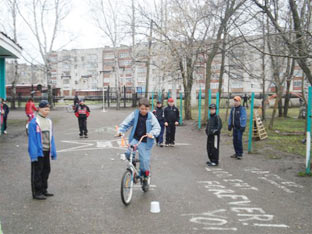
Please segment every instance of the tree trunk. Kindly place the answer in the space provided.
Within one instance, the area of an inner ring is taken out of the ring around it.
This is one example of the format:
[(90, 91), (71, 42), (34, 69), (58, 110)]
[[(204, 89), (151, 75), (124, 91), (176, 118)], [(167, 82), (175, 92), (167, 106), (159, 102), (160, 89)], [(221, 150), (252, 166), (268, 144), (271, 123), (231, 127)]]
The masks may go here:
[(269, 129), (271, 130), (273, 129), (274, 121), (276, 113), (276, 111), (278, 107), (278, 103), (280, 102), (282, 94), (281, 96), (281, 92), (280, 89), (276, 87), (277, 93), (276, 91), (277, 95), (274, 106), (271, 119), (269, 125)]
[(184, 98), (184, 107), (185, 115), (185, 119), (188, 120), (192, 119), (191, 104), (191, 90), (185, 89)]
[(226, 46), (226, 32), (223, 34), (225, 34), (223, 39), (221, 56), (221, 65), (220, 69), (219, 84), (218, 88), (219, 96), (219, 103), (218, 103), (220, 107), (220, 104), (222, 96), (223, 77), (225, 69), (225, 56), (226, 52), (225, 54)]
[(15, 106), (16, 102), (15, 104), (16, 100), (16, 85), (15, 80), (10, 84), (12, 84), (11, 89), (11, 109), (16, 109), (16, 104)]
[(192, 119), (191, 104), (191, 93), (193, 82), (193, 71), (191, 66), (192, 62), (192, 59), (190, 58), (186, 58), (186, 72), (184, 65), (183, 60), (184, 59), (180, 58), (179, 65), (183, 81), (184, 93), (184, 103), (185, 119), (188, 120)]
[(206, 63), (206, 74), (205, 91), (205, 109), (203, 122), (206, 123), (208, 119), (208, 114), (209, 98), (209, 94), (211, 78), (211, 73), (212, 61), (214, 57), (214, 55), (209, 55), (209, 56)]
[(150, 33), (148, 41), (148, 56), (146, 64), (147, 68), (146, 79), (145, 98), (149, 98), (149, 85), (150, 69), (151, 52), (152, 40), (152, 34), (153, 26), (153, 22), (151, 19), (150, 26)]
[(278, 103), (278, 107), (279, 117), (283, 117), (283, 111), (282, 98), (281, 98)]
[(290, 90), (291, 80), (287, 79), (287, 84), (285, 98), (284, 111), (283, 115), (285, 118), (288, 117), (288, 112), (290, 97)]

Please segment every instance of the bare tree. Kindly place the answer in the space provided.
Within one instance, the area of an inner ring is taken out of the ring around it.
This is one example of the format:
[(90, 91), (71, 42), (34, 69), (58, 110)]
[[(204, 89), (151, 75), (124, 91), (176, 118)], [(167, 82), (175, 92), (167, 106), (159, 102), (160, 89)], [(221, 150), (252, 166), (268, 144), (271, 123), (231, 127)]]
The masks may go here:
[[(18, 1), (16, 0), (6, 0), (7, 6), (8, 7), (11, 18), (11, 30), (13, 35), (13, 39), (16, 43), (18, 42), (17, 37), (17, 13)], [(11, 108), (14, 109), (16, 108), (15, 104), (16, 96), (16, 85), (18, 81), (18, 62), (16, 58), (14, 61), (14, 65), (13, 78), (11, 81)]]
[(218, 15), (218, 19), (215, 24), (216, 32), (215, 37), (211, 40), (213, 40), (210, 45), (211, 49), (207, 52), (206, 69), (206, 73), (205, 94), (205, 108), (204, 121), (207, 121), (208, 115), (208, 92), (210, 88), (211, 74), (211, 69), (213, 61), (215, 57), (219, 51), (220, 46), (222, 42), (221, 38), (225, 30), (230, 19), (245, 2), (245, 0), (228, 0), (224, 1), (218, 1), (215, 6), (216, 10), (216, 14)]
[[(207, 11), (208, 6), (204, 2), (192, 0), (193, 1), (181, 0), (172, 0), (167, 2), (165, 10), (171, 13), (165, 16), (165, 23), (163, 20), (162, 13), (155, 10), (155, 15), (141, 9), (141, 13), (148, 21), (153, 20), (154, 29), (155, 35), (154, 40), (170, 51), (170, 56), (175, 58), (174, 63), (172, 67), (178, 67), (184, 88), (184, 99), (185, 119), (192, 119), (191, 106), (191, 93), (193, 85), (195, 68), (198, 63), (198, 58), (201, 52), (209, 30), (209, 26), (205, 18), (209, 17)], [(172, 69), (171, 75), (175, 73), (174, 69)], [(156, 36), (160, 34), (160, 38)]]
[(109, 40), (113, 48), (114, 54), (114, 63), (113, 70), (115, 78), (115, 83), (117, 98), (117, 104), (116, 108), (119, 109), (120, 107), (120, 67), (119, 60), (118, 47), (123, 38), (127, 31), (122, 28), (123, 27), (121, 18), (122, 14), (121, 13), (122, 6), (119, 0), (114, 1), (110, 0), (90, 0), (91, 11), (93, 15), (93, 18), (97, 26), (101, 30), (103, 36)]
[(278, 22), (274, 16), (274, 13), (272, 9), (272, 5), (277, 1), (273, 0), (265, 0), (261, 2), (257, 0), (252, 0), (257, 6), (263, 10), (270, 20), (288, 47), (291, 55), (295, 57), (297, 62), (303, 71), (308, 80), (312, 85), (312, 74), (308, 62), (308, 58), (311, 58), (312, 56), (311, 44), (312, 36), (310, 32), (311, 28), (311, 14), (312, 4), (310, 0), (305, 0), (298, 2), (294, 0), (288, 0), (288, 6), (291, 11), (291, 15), (293, 20), (293, 31), (292, 31), (295, 35), (295, 41), (292, 37), (290, 38), (287, 36), (288, 32), (285, 32), (282, 25)]
[(48, 100), (53, 108), (53, 98), (51, 80), (51, 70), (52, 62), (49, 56), (54, 50), (55, 44), (57, 37), (62, 25), (62, 22), (69, 13), (70, 1), (64, 0), (45, 0), (41, 1), (35, 0), (26, 0), (22, 9), (19, 5), (17, 9), (19, 14), (28, 27), (30, 31), (34, 37), (37, 43), (37, 47), (44, 65), (48, 90)]

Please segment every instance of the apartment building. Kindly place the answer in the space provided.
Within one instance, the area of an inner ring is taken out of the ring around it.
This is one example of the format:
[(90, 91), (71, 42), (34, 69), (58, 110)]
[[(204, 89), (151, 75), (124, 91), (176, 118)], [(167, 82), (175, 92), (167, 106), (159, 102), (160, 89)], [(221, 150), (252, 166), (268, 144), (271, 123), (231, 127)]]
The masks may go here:
[(39, 65), (17, 64), (17, 79), (15, 76), (15, 63), (12, 61), (6, 63), (6, 81), (7, 85), (10, 85), (15, 80), (16, 84), (23, 85), (36, 85), (40, 84), (45, 87), (47, 83), (46, 78), (43, 67)]
[[(146, 86), (148, 51), (147, 44), (142, 43), (137, 45), (134, 50), (130, 47), (122, 45), (115, 49), (111, 47), (98, 48), (94, 49), (82, 49), (66, 50), (55, 52), (50, 55), (50, 59), (52, 63), (51, 76), (52, 74), (51, 82), (53, 86), (61, 89), (61, 95), (66, 96), (73, 96), (76, 91), (90, 91), (99, 92), (109, 87), (113, 89), (117, 87), (126, 87), (128, 91), (134, 90), (138, 92), (145, 92)], [(265, 89), (269, 92), (274, 92), (275, 86), (272, 76), (272, 71), (270, 61), (268, 56), (265, 57), (265, 73), (263, 74), (262, 63), (262, 54), (254, 48), (250, 47), (247, 43), (243, 43), (232, 48), (231, 53), (227, 55), (225, 62), (225, 72), (223, 76), (222, 94), (227, 95), (228, 92), (238, 94), (255, 92), (256, 93), (261, 93), (263, 89), (263, 76), (265, 76)], [(170, 61), (170, 56), (166, 56), (166, 51), (160, 44), (153, 44), (152, 49), (152, 56), (150, 60), (149, 79), (149, 92), (183, 92), (183, 83), (181, 75), (177, 66), (176, 61)], [(197, 95), (201, 88), (204, 92), (206, 72), (204, 56), (199, 56), (194, 73), (193, 89), (192, 90), (193, 96)], [(217, 92), (219, 87), (219, 80), (221, 69), (221, 55), (217, 54), (213, 61), (210, 87), (213, 93)], [(295, 66), (294, 79), (291, 85), (291, 92), (301, 92), (302, 80), (302, 72), (299, 66)], [(257, 41), (259, 47), (263, 41)]]
[(74, 96), (76, 91), (81, 90), (98, 90), (102, 88), (102, 83), (100, 77), (100, 71), (102, 71), (102, 52), (103, 48), (97, 48), (93, 49), (84, 49), (64, 50), (51, 53), (49, 57), (52, 65), (51, 68), (51, 83), (53, 87), (57, 87), (61, 89), (61, 96)]

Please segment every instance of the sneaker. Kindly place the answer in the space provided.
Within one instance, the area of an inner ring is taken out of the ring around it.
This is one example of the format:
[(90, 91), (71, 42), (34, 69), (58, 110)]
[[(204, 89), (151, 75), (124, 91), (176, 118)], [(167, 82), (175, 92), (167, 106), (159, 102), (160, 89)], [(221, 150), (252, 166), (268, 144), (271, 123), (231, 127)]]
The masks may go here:
[(161, 143), (160, 142), (159, 147), (163, 147), (163, 144)]
[(145, 192), (147, 192), (149, 188), (148, 179), (148, 177), (144, 177), (142, 183), (142, 190)]
[(236, 159), (241, 160), (242, 158), (241, 154), (240, 156), (237, 156)]
[(7, 134), (7, 131), (2, 132), (5, 134)]
[(84, 138), (88, 138), (88, 135), (85, 135)]
[(229, 157), (233, 158), (237, 158), (237, 156), (238, 155), (234, 154)]
[(210, 166), (218, 166), (218, 164), (213, 162), (207, 162), (207, 165)]
[(176, 144), (172, 143), (168, 145), (171, 147), (174, 147), (175, 145)]
[(51, 193), (50, 194), (47, 190), (46, 192), (43, 192), (43, 195), (47, 197), (51, 197), (55, 195)]
[(170, 145), (169, 144), (165, 144), (165, 147), (169, 147)]
[(35, 195), (34, 194), (33, 199), (38, 200), (46, 200), (47, 199), (46, 196), (42, 195), (44, 194), (38, 194), (40, 195)]

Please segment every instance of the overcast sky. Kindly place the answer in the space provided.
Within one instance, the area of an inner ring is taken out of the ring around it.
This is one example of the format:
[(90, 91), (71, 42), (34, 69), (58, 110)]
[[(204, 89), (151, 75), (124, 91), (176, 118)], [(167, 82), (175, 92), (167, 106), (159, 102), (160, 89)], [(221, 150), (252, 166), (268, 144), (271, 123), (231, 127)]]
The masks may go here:
[(66, 49), (81, 48), (93, 48), (102, 47), (106, 44), (107, 46), (108, 42), (107, 40), (106, 43), (99, 33), (99, 31), (92, 21), (90, 17), (89, 7), (87, 1), (88, 0), (72, 0), (72, 9), (67, 17), (64, 22), (64, 27), (68, 30), (73, 34), (79, 36), (74, 41), (66, 46)]

